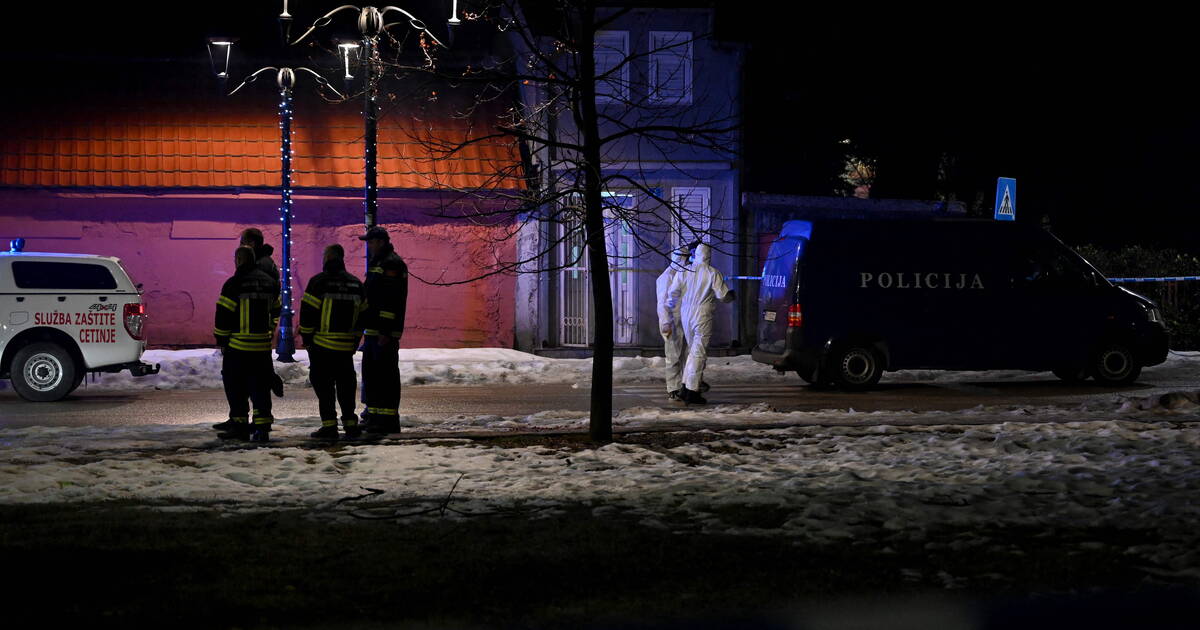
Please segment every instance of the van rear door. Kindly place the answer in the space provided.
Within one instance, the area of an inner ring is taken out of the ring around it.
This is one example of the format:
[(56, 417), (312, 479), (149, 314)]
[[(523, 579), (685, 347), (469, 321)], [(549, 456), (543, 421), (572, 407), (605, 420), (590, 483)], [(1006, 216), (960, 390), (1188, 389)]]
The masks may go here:
[(763, 270), (759, 296), (758, 349), (763, 352), (778, 355), (786, 350), (789, 309), (793, 303), (801, 281), (800, 277), (804, 253), (812, 233), (812, 222), (795, 220), (785, 222), (778, 239), (772, 243)]

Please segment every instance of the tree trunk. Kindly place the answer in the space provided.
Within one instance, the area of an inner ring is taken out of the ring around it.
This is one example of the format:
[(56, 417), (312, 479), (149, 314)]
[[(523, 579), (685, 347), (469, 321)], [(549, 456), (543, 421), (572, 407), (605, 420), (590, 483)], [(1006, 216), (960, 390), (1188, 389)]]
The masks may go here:
[(594, 311), (593, 366), (592, 375), (589, 426), (590, 437), (594, 442), (607, 443), (612, 442), (612, 405), (613, 311), (604, 227), (601, 169), (601, 151), (596, 104), (596, 92), (594, 76), (594, 9), (592, 3), (586, 3), (581, 11), (579, 46), (580, 50), (579, 97), (578, 117), (583, 138), (583, 148), (585, 227)]

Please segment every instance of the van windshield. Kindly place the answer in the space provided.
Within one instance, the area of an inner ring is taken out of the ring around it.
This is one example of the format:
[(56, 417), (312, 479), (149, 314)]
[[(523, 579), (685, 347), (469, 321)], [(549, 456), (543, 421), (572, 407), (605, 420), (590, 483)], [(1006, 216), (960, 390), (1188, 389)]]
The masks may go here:
[(1030, 285), (1048, 288), (1064, 288), (1106, 286), (1110, 284), (1104, 276), (1087, 261), (1051, 234), (1045, 233), (1046, 239), (1036, 241), (1036, 246), (1026, 250), (1022, 259), (1021, 279)]

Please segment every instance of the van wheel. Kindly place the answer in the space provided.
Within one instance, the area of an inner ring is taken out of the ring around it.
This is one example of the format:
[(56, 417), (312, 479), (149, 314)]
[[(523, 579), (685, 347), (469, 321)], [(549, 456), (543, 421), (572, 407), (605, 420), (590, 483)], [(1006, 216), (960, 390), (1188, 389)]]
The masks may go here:
[(874, 348), (862, 345), (850, 345), (834, 352), (828, 363), (828, 374), (836, 385), (842, 388), (852, 390), (861, 390), (868, 389), (876, 385), (882, 376), (882, 359)]
[(83, 383), (86, 377), (86, 372), (80, 369), (78, 374), (73, 385), (68, 393), (68, 394), (78, 389)]
[(1112, 386), (1123, 385), (1131, 383), (1140, 375), (1141, 367), (1137, 362), (1134, 354), (1128, 346), (1121, 342), (1111, 341), (1103, 344), (1093, 356), (1089, 371), (1099, 384)]
[(1089, 376), (1088, 370), (1083, 367), (1068, 367), (1064, 366), (1052, 370), (1053, 374), (1065, 383), (1074, 384), (1078, 384), (1084, 382)]
[(23, 398), (30, 401), (45, 402), (60, 400), (74, 389), (78, 376), (82, 372), (69, 352), (57, 344), (49, 342), (41, 342), (28, 345), (20, 349), (14, 357), (11, 369), (11, 377), (14, 390)]

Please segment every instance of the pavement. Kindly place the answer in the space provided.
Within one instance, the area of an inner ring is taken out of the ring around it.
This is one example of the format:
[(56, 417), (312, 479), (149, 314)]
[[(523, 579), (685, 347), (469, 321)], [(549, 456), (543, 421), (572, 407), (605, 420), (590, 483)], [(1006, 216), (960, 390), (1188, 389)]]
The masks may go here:
[[(917, 411), (951, 411), (981, 406), (1072, 406), (1099, 401), (1115, 401), (1122, 397), (1146, 397), (1174, 391), (1200, 391), (1200, 382), (1177, 380), (1144, 380), (1126, 387), (1110, 388), (1089, 384), (1069, 385), (1054, 379), (1031, 374), (1028, 378), (1001, 381), (921, 382), (885, 381), (876, 389), (865, 393), (817, 390), (796, 379), (795, 384), (715, 384), (707, 396), (710, 404), (767, 404), (779, 411), (813, 411), (833, 409), (864, 411), (908, 410)], [(35, 403), (22, 400), (11, 391), (0, 392), (0, 427), (55, 426), (65, 427), (211, 423), (220, 422), (228, 415), (222, 390), (192, 390), (88, 391), (85, 386), (60, 402)], [(546, 410), (587, 410), (591, 389), (564, 384), (466, 386), (407, 386), (402, 393), (401, 414), (434, 418), (483, 415), (523, 416)], [(614, 409), (651, 406), (674, 407), (659, 384), (614, 386)], [(289, 387), (284, 398), (274, 398), (274, 415), (278, 418), (317, 416), (316, 397), (309, 388)]]

